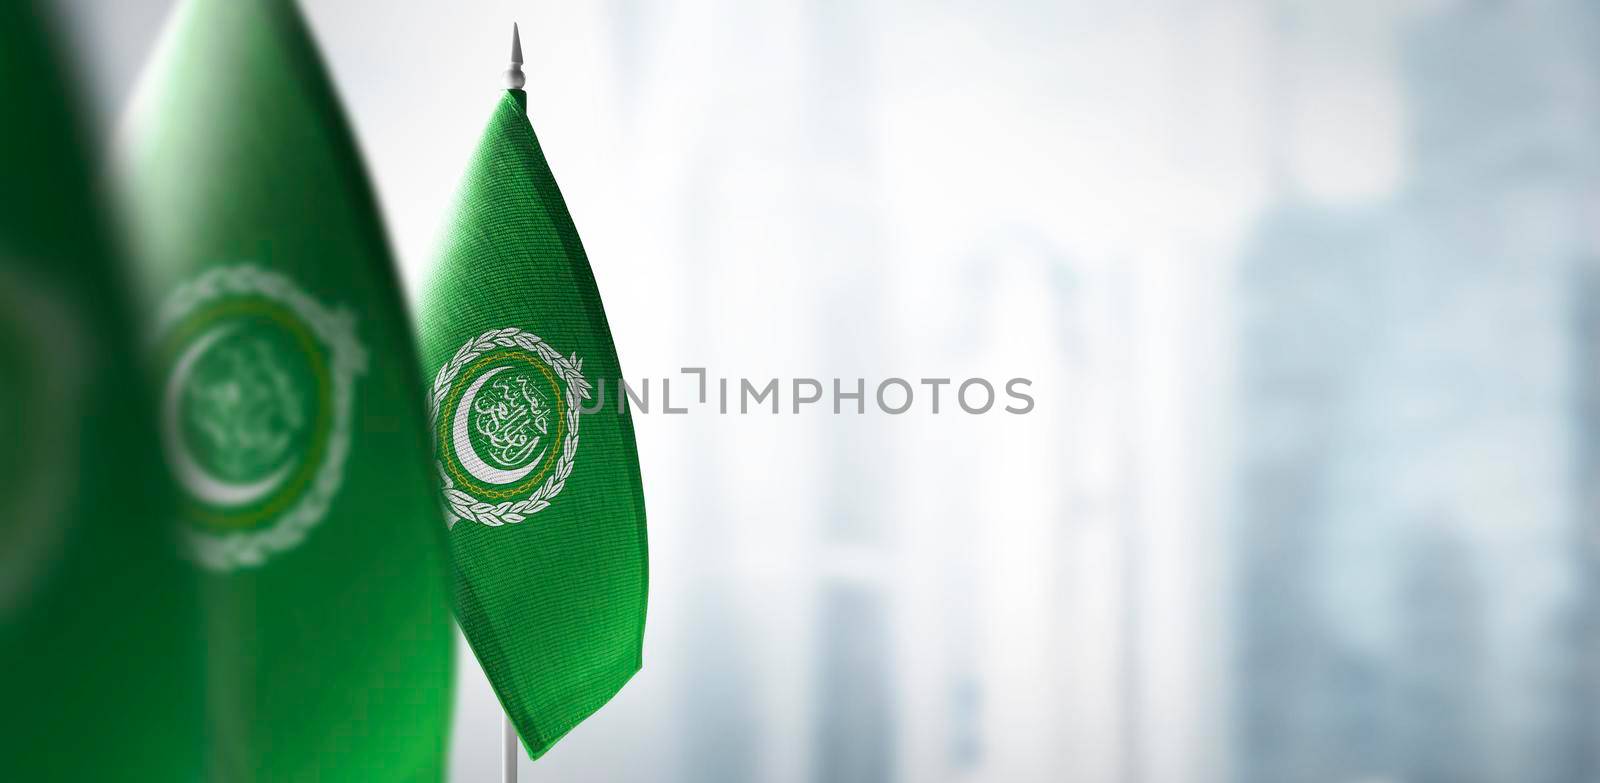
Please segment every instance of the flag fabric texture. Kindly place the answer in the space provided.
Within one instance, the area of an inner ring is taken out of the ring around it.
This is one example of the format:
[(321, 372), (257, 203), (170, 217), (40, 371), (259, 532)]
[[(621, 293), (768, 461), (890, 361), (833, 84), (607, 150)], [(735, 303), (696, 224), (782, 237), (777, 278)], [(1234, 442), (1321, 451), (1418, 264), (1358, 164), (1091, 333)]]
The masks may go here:
[(453, 641), (436, 477), (424, 432), (427, 412), (415, 345), (373, 193), (311, 37), (291, 0), (188, 0), (179, 11), (135, 101), (126, 143), (128, 202), (150, 314), (162, 450), (181, 490), (175, 518), (200, 577), (206, 631), (210, 779), (221, 781), (436, 781), (442, 779), (450, 719)]
[(123, 256), (112, 240), (89, 138), (82, 131), (74, 87), (59, 64), (55, 44), (41, 23), (48, 10), (32, 0), (0, 3), (0, 98), (8, 108), (0, 145), (0, 472), (7, 478), (0, 500), (0, 697), (8, 714), (0, 740), (0, 780), (193, 781), (199, 773), (201, 756), (198, 610), (192, 573), (180, 559), (169, 519), (175, 494), (161, 463), (131, 305), (125, 295)]
[(640, 667), (648, 580), (644, 503), (632, 422), (619, 389), (620, 367), (597, 287), (576, 230), (526, 114), (526, 93), (511, 89), (501, 98), (463, 182), (458, 213), (446, 236), (440, 261), (421, 303), (420, 325), (425, 369), (432, 373), (431, 421), (452, 559), (457, 620), (527, 750), (535, 759), (615, 695)]

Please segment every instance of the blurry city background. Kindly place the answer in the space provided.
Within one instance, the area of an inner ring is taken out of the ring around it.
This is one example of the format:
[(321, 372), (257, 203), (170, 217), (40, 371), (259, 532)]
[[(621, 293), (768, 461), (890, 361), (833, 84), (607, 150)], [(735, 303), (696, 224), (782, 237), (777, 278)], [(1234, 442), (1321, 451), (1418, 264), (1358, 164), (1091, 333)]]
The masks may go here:
[[(531, 115), (590, 252), (629, 377), (661, 377), (701, 365), (714, 377), (1032, 377), (1039, 407), (1029, 415), (828, 415), (638, 416), (651, 521), (652, 600), (644, 670), (614, 702), (523, 775), (527, 781), (1273, 783), (1555, 783), (1600, 780), (1600, 70), (1600, 10), (1581, 0), (1135, 0), (1128, 2), (729, 0), (576, 3), (307, 0), (304, 5), (358, 133), (409, 284), (423, 279), (457, 182), (499, 91), (512, 20), (523, 24)], [(108, 139), (170, 8), (170, 0), (62, 0)], [(498, 765), (499, 710), (463, 644), (452, 767), (458, 782), (493, 780)]]

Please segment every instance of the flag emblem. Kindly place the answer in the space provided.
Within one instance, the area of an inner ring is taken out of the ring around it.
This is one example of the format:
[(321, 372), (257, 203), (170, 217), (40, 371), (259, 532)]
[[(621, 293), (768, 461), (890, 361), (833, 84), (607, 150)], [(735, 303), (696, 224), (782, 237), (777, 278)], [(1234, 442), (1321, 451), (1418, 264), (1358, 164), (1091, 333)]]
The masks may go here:
[(465, 518), (492, 527), (519, 523), (551, 505), (573, 470), (577, 452), (582, 400), (590, 397), (590, 386), (581, 373), (582, 361), (575, 355), (566, 357), (538, 337), (515, 326), (488, 331), (463, 344), (435, 376), (430, 403), (431, 425), (442, 482), (447, 527)]
[(367, 353), (357, 338), (352, 313), (320, 303), (281, 274), (249, 265), (216, 267), (178, 287), (165, 302), (158, 317), (158, 354), (165, 369), (161, 401), (162, 439), (165, 454), (185, 497), (180, 512), (192, 554), (203, 565), (218, 572), (259, 565), (275, 554), (294, 548), (326, 515), (341, 486), (350, 445), (355, 383), (367, 370)]

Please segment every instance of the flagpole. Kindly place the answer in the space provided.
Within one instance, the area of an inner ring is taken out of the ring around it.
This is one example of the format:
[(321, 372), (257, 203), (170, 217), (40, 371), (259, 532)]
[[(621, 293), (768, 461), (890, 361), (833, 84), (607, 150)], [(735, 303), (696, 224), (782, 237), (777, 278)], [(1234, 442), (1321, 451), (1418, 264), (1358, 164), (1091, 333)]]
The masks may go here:
[[(510, 719), (509, 714), (502, 712), (501, 783), (518, 783), (518, 759), (520, 754), (519, 739), (515, 728)], [(526, 80), (522, 68), (524, 62), (518, 26), (514, 22), (512, 49), (509, 68), (504, 75), (507, 89), (519, 90), (524, 87)]]
[(519, 740), (515, 729), (508, 715), (502, 713), (502, 783), (517, 783), (518, 773)]
[(514, 90), (520, 90), (524, 88), (526, 81), (525, 75), (522, 69), (524, 62), (518, 26), (514, 22), (512, 49), (510, 65), (504, 75), (507, 89)]

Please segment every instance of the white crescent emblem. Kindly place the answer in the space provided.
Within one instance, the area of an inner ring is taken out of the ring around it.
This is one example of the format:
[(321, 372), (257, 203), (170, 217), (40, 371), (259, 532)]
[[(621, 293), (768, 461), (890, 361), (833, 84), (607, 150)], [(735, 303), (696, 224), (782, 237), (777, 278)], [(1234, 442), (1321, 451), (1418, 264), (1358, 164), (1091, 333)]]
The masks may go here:
[[(581, 373), (582, 361), (577, 354), (564, 355), (536, 335), (515, 326), (490, 329), (467, 341), (435, 373), (429, 407), (447, 528), (453, 529), (459, 520), (473, 521), (492, 528), (523, 523), (534, 514), (551, 507), (552, 498), (561, 492), (574, 468), (581, 417), (580, 401), (591, 397), (591, 386)], [(483, 366), (479, 359), (506, 349), (534, 366), (554, 386), (558, 377), (564, 388), (553, 388), (553, 403), (543, 394), (525, 389), (534, 382), (514, 374), (500, 377), (494, 390), (503, 396), (492, 406), (474, 405), (485, 383), (509, 367), (501, 366), (477, 378), (458, 396), (463, 372)], [(485, 485), (504, 485), (525, 480), (536, 465), (548, 467), (538, 488), (491, 493), (498, 502), (479, 500), (473, 492), (486, 493)], [(521, 464), (527, 451), (540, 448), (529, 427), (551, 440), (522, 470), (498, 470), (473, 448), (472, 436), (481, 434), (488, 458), (501, 465)], [(457, 406), (447, 422), (444, 412), (452, 405)]]
[(290, 473), (292, 462), (288, 462), (264, 478), (248, 483), (233, 483), (225, 481), (209, 473), (192, 458), (185, 445), (179, 426), (182, 391), (195, 362), (214, 344), (238, 328), (225, 326), (207, 333), (185, 350), (176, 363), (166, 385), (163, 402), (163, 434), (168, 458), (177, 477), (187, 490), (202, 501), (219, 506), (243, 506), (257, 501), (276, 489)]
[(475, 398), (484, 383), (497, 374), (511, 368), (504, 366), (492, 369), (475, 379), (465, 392), (457, 406), (452, 423), (452, 440), (458, 460), (474, 478), (487, 484), (502, 485), (519, 482), (532, 472), (539, 465), (539, 460), (535, 459), (524, 467), (514, 470), (497, 469), (484, 462), (475, 450), (471, 442), (468, 418)]

